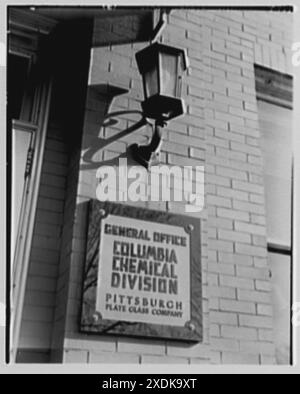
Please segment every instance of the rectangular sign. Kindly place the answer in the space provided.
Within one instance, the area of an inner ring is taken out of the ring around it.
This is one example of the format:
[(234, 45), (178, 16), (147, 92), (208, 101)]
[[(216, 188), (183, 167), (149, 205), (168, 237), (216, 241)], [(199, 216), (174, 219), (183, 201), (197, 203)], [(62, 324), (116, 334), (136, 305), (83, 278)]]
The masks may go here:
[(192, 217), (110, 203), (103, 203), (92, 199), (89, 206), (88, 230), (83, 285), (83, 295), (80, 331), (88, 333), (120, 335), (190, 341), (202, 341), (202, 300), (200, 220)]
[(181, 227), (117, 216), (109, 215), (101, 223), (98, 279), (96, 309), (104, 319), (178, 326), (184, 327), (190, 319), (190, 266), (189, 262), (190, 254), (190, 235)]

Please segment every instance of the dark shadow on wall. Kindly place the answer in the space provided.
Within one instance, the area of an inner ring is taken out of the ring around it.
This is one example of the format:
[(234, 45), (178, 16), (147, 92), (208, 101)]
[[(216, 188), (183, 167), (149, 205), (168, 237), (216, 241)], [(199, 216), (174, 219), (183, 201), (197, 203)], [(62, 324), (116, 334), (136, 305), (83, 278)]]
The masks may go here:
[(116, 7), (117, 9), (110, 11), (105, 10), (102, 15), (97, 15), (94, 20), (94, 30), (93, 47), (101, 47), (109, 45), (119, 45), (150, 41), (153, 34), (154, 18), (153, 11), (155, 10), (149, 7), (129, 8)]
[[(94, 156), (113, 143), (131, 134), (137, 130), (147, 125), (147, 121), (144, 117), (142, 112), (137, 110), (129, 110), (110, 112), (109, 111), (114, 99), (119, 96), (128, 92), (127, 90), (113, 86), (104, 84), (102, 85), (95, 85), (88, 87), (87, 98), (88, 108), (86, 120), (88, 124), (88, 134), (85, 130), (82, 143), (82, 149), (84, 152), (82, 159), (84, 163), (80, 165), (80, 170), (90, 170), (97, 169), (101, 166), (118, 166), (120, 158), (127, 158), (129, 166), (138, 164), (131, 158), (128, 149), (117, 157), (110, 160), (93, 160)], [(140, 115), (140, 119), (133, 125), (108, 138), (100, 137), (102, 128), (108, 128), (117, 125), (120, 121), (118, 117), (132, 114)]]

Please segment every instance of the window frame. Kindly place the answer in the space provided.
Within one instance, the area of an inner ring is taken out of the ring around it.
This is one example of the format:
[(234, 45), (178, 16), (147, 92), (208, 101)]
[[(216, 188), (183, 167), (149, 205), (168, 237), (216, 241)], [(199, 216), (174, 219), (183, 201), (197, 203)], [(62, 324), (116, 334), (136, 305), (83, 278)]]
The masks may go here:
[[(293, 76), (256, 64), (254, 65), (255, 77), (256, 99), (274, 105), (293, 110)], [(294, 225), (294, 194), (294, 155), (292, 150), (291, 182), (291, 235), (290, 246), (272, 242), (269, 241), (267, 235), (267, 249), (268, 253), (290, 256), (291, 275), (290, 298), (291, 305), (290, 326), (290, 365), (293, 365), (293, 326), (292, 321), (293, 317), (292, 306), (294, 301), (294, 297), (293, 293), (294, 289), (294, 263), (293, 259), (294, 253)]]
[[(30, 171), (27, 175), (22, 198), (22, 206), (20, 214), (14, 251), (8, 250), (7, 257), (7, 283), (9, 284), (6, 301), (8, 306), (6, 318), (6, 362), (15, 362), (17, 353), (25, 291), (28, 266), (32, 240), (40, 179), (46, 138), (51, 99), (52, 83), (52, 75), (41, 74), (37, 64), (38, 43), (51, 31), (40, 29), (38, 20), (36, 27), (32, 27), (32, 18), (36, 18), (34, 15), (16, 8), (9, 8), (8, 17), (8, 53), (29, 58), (31, 68), (29, 79), (29, 85), (25, 87), (21, 112), (19, 119), (12, 119), (11, 124), (7, 123), (7, 134), (8, 140), (7, 149), (8, 157), (11, 157), (11, 147), (12, 127), (31, 129), (33, 133), (31, 148), (34, 153), (31, 159)], [(8, 191), (9, 210), (8, 219), (9, 241), (11, 241), (11, 218), (10, 187)], [(7, 171), (8, 180), (11, 176), (11, 160), (9, 160)], [(31, 37), (31, 45), (27, 46), (24, 37)]]

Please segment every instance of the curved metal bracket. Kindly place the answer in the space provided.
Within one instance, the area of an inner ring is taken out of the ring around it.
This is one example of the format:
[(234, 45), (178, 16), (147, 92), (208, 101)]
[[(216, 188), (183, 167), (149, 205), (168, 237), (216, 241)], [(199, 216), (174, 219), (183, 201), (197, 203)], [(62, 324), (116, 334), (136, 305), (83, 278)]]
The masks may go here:
[(160, 151), (163, 140), (162, 138), (163, 128), (167, 123), (163, 120), (156, 120), (155, 124), (154, 131), (151, 142), (147, 145), (139, 146), (138, 144), (134, 144), (129, 148), (131, 153), (134, 160), (143, 166), (148, 170), (151, 166), (159, 164), (160, 160)]

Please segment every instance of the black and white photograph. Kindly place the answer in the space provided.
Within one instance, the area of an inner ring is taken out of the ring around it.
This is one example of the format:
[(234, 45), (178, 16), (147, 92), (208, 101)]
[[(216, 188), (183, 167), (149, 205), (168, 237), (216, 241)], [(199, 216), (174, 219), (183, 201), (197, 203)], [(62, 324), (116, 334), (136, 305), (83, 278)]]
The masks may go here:
[[(3, 193), (3, 254), (1, 258), (1, 355), (5, 373), (37, 373), (39, 367), (46, 373), (84, 373), (103, 374), (100, 389), (119, 389), (130, 391), (145, 389), (201, 389), (199, 375), (220, 366), (228, 373), (253, 373), (296, 373), (300, 351), (298, 342), (300, 322), (299, 257), (297, 250), (299, 243), (299, 122), (297, 100), (300, 65), (299, 11), (296, 4), (222, 4), (118, 4), (51, 2), (11, 3), (2, 6), (4, 23), (1, 32), (1, 73), (3, 128), (1, 139), (1, 172)], [(144, 381), (133, 378), (137, 373), (150, 375)], [(121, 381), (116, 375), (125, 373), (133, 376)], [(175, 374), (175, 382), (167, 374)]]

